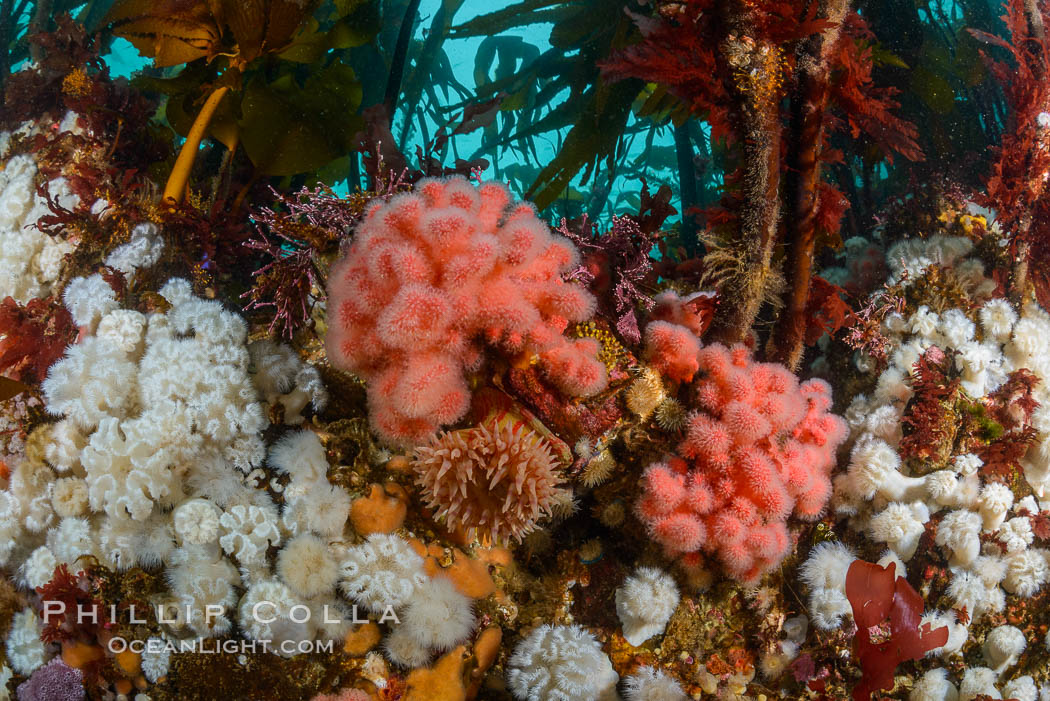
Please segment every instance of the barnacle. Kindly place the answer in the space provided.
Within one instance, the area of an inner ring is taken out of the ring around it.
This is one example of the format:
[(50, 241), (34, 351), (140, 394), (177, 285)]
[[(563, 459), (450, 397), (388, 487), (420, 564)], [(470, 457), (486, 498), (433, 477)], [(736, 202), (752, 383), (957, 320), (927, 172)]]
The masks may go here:
[(685, 426), (686, 412), (682, 404), (676, 398), (670, 397), (664, 400), (657, 408), (655, 414), (655, 419), (658, 426), (664, 430), (673, 433), (680, 431)]
[(651, 368), (646, 368), (638, 379), (631, 384), (626, 393), (625, 397), (628, 408), (642, 420), (647, 419), (661, 404), (667, 398), (662, 381), (659, 374)]
[(584, 467), (580, 477), (581, 483), (587, 487), (593, 487), (607, 481), (617, 467), (615, 459), (610, 451), (606, 448), (590, 459)]

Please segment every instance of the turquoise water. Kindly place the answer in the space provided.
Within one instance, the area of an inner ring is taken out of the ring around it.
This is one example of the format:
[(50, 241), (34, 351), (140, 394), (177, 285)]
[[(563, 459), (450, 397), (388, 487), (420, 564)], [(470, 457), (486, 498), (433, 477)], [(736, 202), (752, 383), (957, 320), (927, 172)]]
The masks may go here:
[[(611, 182), (608, 197), (598, 218), (607, 221), (610, 215), (637, 212), (640, 176), (644, 176), (653, 192), (664, 183), (673, 189), (675, 203), (679, 198), (672, 129), (669, 125), (650, 127), (648, 121), (641, 122), (632, 116), (620, 147), (622, 168), (612, 176), (601, 163), (586, 184), (578, 173), (560, 200), (574, 200), (575, 206), (553, 207), (560, 213), (590, 207), (591, 190), (597, 183), (599, 192)], [(568, 128), (537, 135), (533, 143), (534, 152), (515, 148), (502, 149), (497, 153), (481, 153), (483, 130), (456, 136), (454, 147), (458, 156), (468, 158), (479, 154), (492, 161), (484, 176), (509, 180), (519, 196), (541, 166), (555, 157)], [(403, 152), (413, 159), (417, 146), (426, 146), (420, 119), (431, 138), (441, 125), (434, 115), (444, 113), (451, 124), (459, 112), (453, 107), (463, 99), (458, 95), (434, 90), (439, 102), (433, 105), (425, 95), (417, 111), (410, 115), (401, 110), (395, 117), (394, 134), (400, 139)], [(443, 44), (455, 81), (472, 93), (477, 88), (476, 59), (485, 37), (448, 38)], [(129, 77), (150, 64), (126, 40), (116, 37), (104, 58), (114, 75)], [(414, 35), (415, 43), (410, 50), (406, 77), (416, 64), (421, 43), (426, 37), (434, 17), (443, 4), (441, 0), (421, 0)], [(549, 40), (552, 24), (536, 23), (504, 32), (498, 36), (519, 37), (541, 53), (552, 47)], [(453, 26), (460, 25), (476, 17), (513, 5), (509, 0), (466, 0), (454, 15)], [(565, 101), (568, 92), (562, 92), (541, 110), (543, 115)], [(349, 185), (345, 180), (335, 183), (336, 192), (346, 193)], [(384, 19), (384, 23), (401, 21), (394, 17)], [(630, 133), (637, 126), (637, 134)]]

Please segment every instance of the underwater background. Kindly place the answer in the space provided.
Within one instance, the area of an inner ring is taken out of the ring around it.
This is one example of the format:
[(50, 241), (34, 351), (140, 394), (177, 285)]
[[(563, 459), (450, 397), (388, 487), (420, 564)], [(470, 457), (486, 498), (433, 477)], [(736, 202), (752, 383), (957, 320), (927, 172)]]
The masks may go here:
[(607, 701), (755, 700), (1050, 701), (1050, 6), (1039, 0), (0, 0), (0, 700)]

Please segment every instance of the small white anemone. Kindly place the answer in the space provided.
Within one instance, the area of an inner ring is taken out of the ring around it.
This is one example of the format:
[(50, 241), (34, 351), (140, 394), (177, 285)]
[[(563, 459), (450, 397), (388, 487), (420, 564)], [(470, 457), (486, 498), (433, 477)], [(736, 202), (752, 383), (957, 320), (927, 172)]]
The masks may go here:
[(950, 552), (950, 557), (949, 561), (952, 566), (969, 566), (980, 553), (980, 535), (983, 524), (981, 517), (976, 513), (961, 509), (949, 513), (944, 517), (939, 525), (935, 541), (937, 545), (947, 548)]
[(986, 636), (982, 651), (985, 660), (991, 669), (1000, 674), (1015, 663), (1026, 648), (1026, 640), (1021, 630), (1013, 626), (1007, 625), (1002, 625), (991, 630)]
[(624, 636), (628, 643), (634, 646), (640, 645), (650, 638), (663, 632), (680, 599), (679, 590), (673, 578), (665, 572), (656, 568), (640, 567), (635, 573), (626, 578), (622, 585), (615, 591), (615, 602), (617, 614), (623, 627)]
[(946, 670), (942, 668), (928, 670), (913, 688), (909, 695), (909, 701), (958, 701), (958, 690), (948, 679)]

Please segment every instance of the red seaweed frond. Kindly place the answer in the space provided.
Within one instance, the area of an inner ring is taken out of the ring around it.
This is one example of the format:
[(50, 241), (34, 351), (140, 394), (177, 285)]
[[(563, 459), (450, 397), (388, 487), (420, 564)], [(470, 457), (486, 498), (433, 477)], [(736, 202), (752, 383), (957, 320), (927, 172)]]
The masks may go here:
[(921, 161), (924, 157), (917, 142), (918, 132), (913, 124), (892, 113), (900, 106), (895, 98), (896, 88), (876, 86), (872, 79), (872, 49), (874, 37), (864, 20), (856, 13), (850, 13), (845, 20), (843, 41), (838, 42), (833, 60), (831, 84), (831, 99), (843, 113), (851, 136), (855, 139), (863, 133), (870, 137), (883, 151), (887, 160), (891, 162), (893, 154), (897, 153), (912, 161)]
[(651, 194), (646, 179), (641, 177), (642, 187), (640, 193), (640, 202), (638, 214), (631, 217), (638, 226), (643, 234), (654, 237), (661, 229), (667, 218), (678, 212), (670, 203), (674, 193), (668, 185), (660, 185), (655, 194)]
[(852, 348), (868, 354), (872, 358), (881, 363), (885, 361), (891, 341), (883, 333), (882, 322), (890, 312), (902, 313), (906, 300), (895, 290), (884, 284), (884, 287), (870, 296), (865, 306), (855, 313), (851, 312), (847, 324), (849, 329), (844, 338), (845, 343)]
[(1028, 516), (1033, 533), (1036, 538), (1050, 541), (1050, 511), (1045, 510), (1034, 514), (1028, 514)]
[(213, 275), (228, 272), (244, 259), (242, 244), (250, 235), (243, 217), (221, 200), (217, 200), (210, 208), (199, 208), (190, 203), (182, 203), (164, 215), (163, 230), (167, 238), (178, 242), (178, 253), (187, 269), (200, 268)]
[(916, 362), (912, 372), (913, 396), (906, 406), (902, 419), (903, 435), (900, 445), (901, 457), (927, 460), (934, 458), (954, 427), (951, 411), (959, 394), (961, 379), (954, 371), (954, 353), (946, 353), (936, 346), (931, 346)]
[(244, 310), (272, 308), (273, 316), (267, 330), (270, 335), (279, 333), (290, 339), (296, 331), (307, 323), (316, 298), (323, 297), (323, 285), (319, 284), (319, 277), (312, 249), (279, 233), (280, 241), (273, 241), (260, 230), (256, 237), (244, 242), (244, 247), (261, 252), (270, 260), (253, 273), (253, 287), (241, 296), (248, 300)]
[(1004, 430), (986, 444), (978, 447), (974, 452), (983, 460), (981, 474), (991, 480), (1012, 484), (1023, 469), (1020, 462), (1037, 436), (1037, 431), (1031, 425), (1032, 415), (1040, 403), (1031, 396), (1040, 379), (1027, 369), (1021, 369), (1011, 373), (1003, 384), (983, 401), (990, 415)]
[(806, 307), (806, 319), (807, 323), (805, 341), (807, 345), (814, 345), (825, 332), (832, 337), (847, 323), (851, 310), (849, 306), (844, 300), (845, 290), (837, 285), (831, 283), (819, 276), (813, 276)]
[[(747, 53), (759, 45), (776, 49), (770, 55), (784, 84), (794, 67), (794, 53), (790, 44), (824, 31), (834, 25), (829, 19), (817, 17), (818, 4), (789, 0), (773, 0), (761, 3), (746, 3), (736, 22), (748, 27), (748, 36), (740, 37), (728, 31), (723, 12), (713, 0), (690, 0), (658, 7), (658, 14), (652, 17), (632, 14), (643, 38), (640, 42), (625, 47), (600, 64), (605, 78), (612, 80), (637, 78), (664, 86), (694, 114), (703, 116), (712, 126), (712, 140), (735, 138), (731, 120), (734, 86), (748, 85), (749, 72), (739, 69), (739, 52)], [(768, 89), (767, 85), (754, 85), (759, 89)]]
[(991, 481), (998, 481), (1012, 486), (1017, 476), (1023, 471), (1020, 461), (1026, 454), (1030, 446), (1037, 439), (1037, 433), (1035, 429), (1029, 426), (1020, 430), (1007, 433), (986, 445), (976, 448), (975, 453), (984, 463), (980, 470), (982, 476)]
[(104, 604), (95, 595), (95, 582), (84, 570), (73, 575), (66, 564), (60, 564), (55, 570), (51, 580), (36, 589), (41, 598), (43, 609), (43, 628), (40, 639), (46, 643), (61, 642), (79, 639), (94, 640), (108, 622)]
[(314, 253), (338, 241), (360, 217), (361, 211), (352, 212), (329, 190), (318, 188), (315, 192), (304, 187), (297, 194), (285, 196), (271, 189), (281, 209), (263, 208), (253, 213), (256, 235), (244, 242), (244, 247), (262, 253), (265, 263), (253, 272), (253, 287), (241, 296), (249, 301), (244, 310), (273, 308), (273, 317), (268, 328), (270, 335), (279, 332), (289, 338), (309, 320), (314, 300), (324, 295)]
[(0, 302), (0, 372), (12, 379), (27, 383), (38, 383), (43, 380), (51, 364), (61, 357), (66, 348), (76, 337), (77, 331), (69, 311), (53, 297), (31, 299), (27, 305), (20, 305), (10, 296)]
[[(40, 47), (37, 62), (8, 76), (0, 110), (0, 124), (15, 125), (30, 119), (49, 127), (51, 134), (40, 134), (35, 138), (74, 137), (69, 131), (58, 135), (57, 127), (67, 110), (75, 111), (78, 123), (87, 133), (76, 137), (92, 143), (96, 152), (90, 159), (68, 159), (55, 160), (61, 173), (37, 159), (47, 180), (62, 174), (68, 177), (73, 188), (89, 206), (97, 197), (97, 193), (80, 191), (74, 179), (83, 171), (105, 161), (105, 166), (113, 172), (144, 168), (169, 156), (171, 148), (170, 140), (165, 142), (151, 119), (158, 105), (126, 80), (111, 80), (108, 68), (97, 54), (101, 44), (65, 12), (54, 18), (54, 30), (30, 36), (28, 41)], [(49, 126), (45, 120), (49, 117), (54, 121)]]
[[(817, 187), (816, 226), (819, 232), (832, 240), (838, 240), (841, 221), (850, 205), (849, 201), (837, 187), (825, 181), (821, 181)], [(825, 149), (822, 153), (822, 162), (827, 163), (832, 162), (826, 157), (829, 152)], [(836, 152), (840, 156), (842, 152)]]
[(62, 13), (55, 17), (55, 31), (39, 33), (30, 37), (30, 41), (40, 47), (41, 62), (33, 70), (22, 70), (11, 73), (8, 77), (0, 115), (3, 123), (16, 125), (25, 120), (38, 118), (42, 114), (63, 109), (64, 85), (66, 77), (74, 71), (88, 66), (94, 73), (104, 69), (93, 37), (66, 13)]
[(325, 296), (317, 261), (318, 254), (334, 250), (364, 215), (369, 206), (390, 196), (401, 189), (400, 179), (393, 177), (381, 192), (356, 192), (345, 198), (338, 197), (328, 186), (322, 185), (313, 190), (304, 187), (294, 194), (283, 194), (271, 188), (271, 193), (276, 199), (276, 208), (260, 208), (252, 213), (256, 234), (242, 243), (245, 248), (259, 252), (262, 256), (262, 265), (253, 272), (253, 287), (240, 296), (248, 301), (244, 310), (270, 310), (273, 315), (268, 328), (270, 334), (280, 333), (288, 338), (308, 323), (314, 303)]
[(1006, 381), (987, 397), (991, 415), (1008, 430), (1014, 430), (1030, 424), (1034, 411), (1041, 405), (1033, 396), (1034, 389), (1041, 379), (1028, 369), (1022, 368), (1009, 374)]
[(854, 652), (863, 673), (862, 679), (853, 689), (853, 701), (870, 700), (876, 691), (892, 689), (894, 682), (894, 671), (901, 662), (918, 659), (931, 650), (947, 644), (948, 628), (931, 629), (930, 623), (919, 625), (924, 609), (923, 599), (904, 578), (896, 576), (894, 562), (886, 567), (856, 559), (847, 571), (845, 591), (858, 629), (854, 639)]
[[(1050, 196), (1044, 196), (1033, 207), (1031, 225), (1025, 238), (1029, 245), (1028, 251), (1029, 265), (1029, 277), (1033, 285), (1038, 302), (1045, 308), (1050, 308)], [(1050, 140), (1050, 129), (1047, 128), (1048, 140)], [(1047, 153), (1050, 153), (1050, 143), (1048, 143)]]
[[(1039, 133), (1043, 130), (1038, 122), (1038, 115), (1049, 107), (1050, 88), (1045, 79), (1050, 63), (1050, 39), (1036, 36), (1029, 24), (1024, 0), (1009, 0), (1006, 4), (1006, 13), (1001, 17), (1011, 40), (973, 29), (968, 30), (978, 41), (1004, 49), (1012, 59), (1009, 63), (995, 60), (982, 50), (981, 54), (999, 83), (1011, 112), (1011, 126), (1004, 131), (1004, 140), (998, 151), (999, 158), (988, 184), (988, 195), (1004, 206), (1014, 202), (1023, 206), (1031, 193), (1026, 191), (1027, 178), (1032, 175), (1030, 158), (1037, 157), (1044, 165), (1049, 157), (1032, 148), (1039, 140)], [(1042, 9), (1044, 24), (1050, 17), (1050, 12)], [(999, 211), (999, 217), (1010, 216), (1017, 213)]]
[(729, 115), (730, 93), (727, 87), (732, 77), (719, 49), (720, 42), (714, 17), (717, 13), (711, 1), (692, 0), (676, 7), (676, 12), (665, 11), (660, 17), (633, 16), (643, 36), (642, 41), (622, 49), (600, 64), (605, 78), (612, 81), (630, 78), (638, 78), (664, 86), (695, 114), (703, 116), (712, 126), (712, 140), (732, 138), (733, 130)]
[(1033, 245), (1027, 256), (1039, 299), (1050, 301), (1050, 281), (1044, 272), (1050, 260), (1050, 248), (1045, 241), (1047, 226), (1040, 218), (1050, 212), (1050, 203), (1046, 202), (1045, 178), (1050, 169), (1050, 131), (1043, 115), (1050, 111), (1050, 39), (1034, 27), (1034, 23), (1050, 27), (1050, 10), (1045, 3), (1032, 3), (1033, 10), (1042, 16), (1029, 21), (1024, 0), (1008, 0), (1005, 14), (1002, 18), (1010, 40), (971, 28), (970, 33), (979, 41), (1006, 51), (1010, 62), (996, 61), (983, 51), (982, 56), (1000, 85), (1011, 114), (987, 185), (987, 204), (996, 210), (999, 223), (1010, 239), (1014, 254), (1020, 243)]
[(649, 312), (655, 306), (651, 295), (653, 264), (649, 254), (656, 242), (655, 236), (642, 230), (636, 218), (631, 216), (613, 217), (611, 230), (603, 234), (599, 233), (595, 224), (584, 216), (578, 226), (579, 234), (564, 218), (557, 231), (575, 244), (583, 254), (583, 259), (578, 269), (570, 273), (568, 277), (587, 283), (598, 298), (603, 311), (614, 321), (617, 331), (628, 343), (639, 344), (641, 339), (636, 311), (637, 306)]
[(752, 10), (748, 19), (754, 24), (756, 34), (771, 42), (778, 43), (791, 42), (821, 33), (834, 26), (834, 23), (827, 19), (817, 17), (819, 3), (802, 3), (790, 0), (777, 0), (751, 4)]

